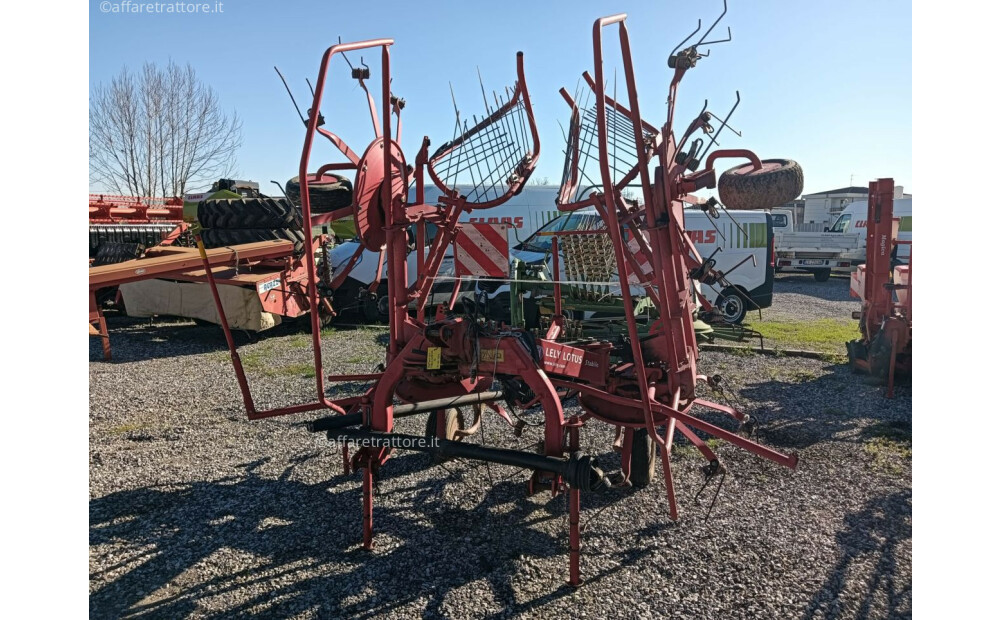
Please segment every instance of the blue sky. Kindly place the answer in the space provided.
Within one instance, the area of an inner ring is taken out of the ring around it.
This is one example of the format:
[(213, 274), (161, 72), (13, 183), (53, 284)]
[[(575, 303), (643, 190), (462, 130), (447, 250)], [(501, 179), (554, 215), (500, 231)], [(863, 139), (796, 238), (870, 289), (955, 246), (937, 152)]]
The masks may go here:
[[(102, 14), (100, 1), (90, 3), (90, 84), (106, 82), (125, 65), (138, 69), (144, 61), (190, 63), (202, 80), (213, 86), (226, 108), (236, 110), (244, 124), (244, 142), (238, 157), (239, 176), (275, 190), (270, 180), (284, 181), (296, 174), (305, 131), (272, 67), (276, 64), (287, 77), (303, 111), (309, 100), (305, 78), (315, 81), (322, 52), (340, 37), (345, 41), (391, 37), (393, 91), (408, 102), (403, 114), (402, 147), (411, 162), (425, 134), (435, 147), (451, 138), (454, 122), (449, 83), (453, 85), (463, 117), (483, 114), (477, 66), (487, 88), (499, 90), (514, 80), (515, 52), (524, 51), (527, 81), (539, 126), (543, 153), (535, 175), (557, 183), (561, 174), (563, 141), (558, 122), (566, 124), (569, 112), (557, 91), (562, 85), (573, 91), (583, 70), (593, 71), (591, 29), (595, 18), (626, 11), (642, 114), (657, 127), (666, 120), (667, 53), (702, 20), (706, 27), (721, 10), (722, 2), (631, 2), (627, 1), (531, 2), (266, 2), (255, 0), (223, 0), (221, 14)], [(730, 122), (744, 135), (723, 134), (723, 147), (748, 148), (763, 156), (797, 159), (805, 170), (805, 193), (835, 188), (891, 175), (911, 192), (911, 3), (899, 1), (730, 0), (729, 11), (713, 35), (732, 27), (732, 42), (711, 46), (711, 54), (688, 73), (680, 87), (678, 113), (685, 126), (707, 98), (711, 110), (724, 117), (739, 90), (743, 101)], [(372, 138), (366, 103), (341, 59), (333, 64), (323, 108), (328, 128), (340, 135), (360, 154)], [(605, 36), (606, 72), (612, 79), (617, 39), (609, 28)], [(323, 145), (311, 161), (340, 161), (332, 149)], [(378, 56), (370, 51), (364, 58), (375, 70)]]

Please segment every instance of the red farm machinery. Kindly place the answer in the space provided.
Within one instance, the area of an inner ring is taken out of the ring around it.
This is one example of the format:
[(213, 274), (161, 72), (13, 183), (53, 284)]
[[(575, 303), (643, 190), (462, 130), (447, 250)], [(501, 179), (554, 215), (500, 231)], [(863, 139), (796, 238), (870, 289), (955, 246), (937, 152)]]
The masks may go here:
[[(528, 470), (528, 493), (543, 490), (569, 495), (569, 583), (581, 584), (580, 494), (618, 485), (645, 486), (659, 466), (667, 489), (671, 519), (678, 519), (670, 454), (677, 432), (687, 438), (704, 457), (706, 479), (726, 471), (706, 437), (715, 437), (792, 469), (798, 456), (782, 454), (743, 435), (752, 420), (746, 413), (698, 396), (698, 385), (717, 386), (722, 378), (700, 373), (694, 327), (693, 281), (718, 277), (712, 258), (699, 256), (684, 229), (683, 202), (720, 210), (719, 201), (692, 196), (701, 189), (726, 188), (727, 207), (747, 210), (763, 199), (777, 205), (801, 193), (801, 171), (792, 175), (785, 160), (761, 160), (749, 150), (711, 150), (718, 134), (707, 106), (677, 136), (673, 130), (678, 84), (703, 56), (714, 24), (696, 42), (681, 48), (701, 27), (672, 52), (667, 121), (659, 128), (641, 119), (624, 14), (598, 19), (593, 26), (594, 74), (583, 74), (594, 105), (584, 109), (563, 90), (572, 112), (564, 172), (557, 205), (563, 212), (591, 206), (599, 211), (612, 242), (629, 326), (628, 335), (612, 340), (567, 337), (562, 316), (556, 316), (544, 336), (442, 306), (425, 317), (424, 304), (447, 248), (460, 236), (459, 214), (494, 207), (522, 191), (541, 152), (521, 54), (517, 55), (517, 82), (488, 104), (486, 116), (460, 128), (453, 140), (432, 151), (426, 136), (411, 166), (399, 145), (401, 101), (390, 89), (390, 38), (338, 44), (326, 49), (319, 70), (299, 167), (303, 219), (313, 221), (309, 184), (332, 170), (354, 175), (352, 204), (330, 217), (353, 214), (363, 247), (382, 252), (387, 265), (390, 314), (384, 364), (369, 374), (328, 375), (323, 372), (319, 309), (322, 281), (312, 253), (304, 257), (316, 379), (316, 400), (268, 410), (257, 410), (219, 297), (217, 279), (205, 260), (204, 270), (214, 295), (250, 420), (316, 410), (329, 413), (308, 423), (311, 430), (343, 443), (344, 470), (362, 472), (362, 538), (365, 549), (374, 547), (374, 479), (394, 450), (412, 449), (444, 458), (459, 458), (510, 465)], [(359, 155), (334, 133), (320, 127), (328, 77), (335, 56), (373, 49), (381, 57), (381, 92), (370, 93), (367, 84), (372, 72), (367, 65), (351, 66), (351, 76), (365, 94), (376, 136)], [(512, 424), (511, 411), (539, 410), (544, 421), (540, 450), (531, 452), (460, 441), (477, 430), (481, 415), (490, 410)], [(621, 450), (621, 474), (608, 475), (579, 447), (580, 432), (587, 422), (612, 424)], [(616, 27), (624, 66), (625, 100), (607, 92), (601, 37), (606, 27)], [(638, 333), (631, 310), (630, 273), (653, 301), (659, 317), (645, 336)], [(433, 240), (420, 255), (416, 282), (408, 285), (406, 254), (411, 226), (422, 249), (430, 224), (437, 228)], [(326, 138), (347, 161), (323, 165), (310, 172), (316, 135)], [(426, 414), (428, 437), (395, 432), (394, 419)], [(695, 409), (715, 410), (731, 419), (733, 430), (703, 420)], [(444, 194), (435, 205), (423, 203), (425, 173)], [(336, 396), (337, 383), (369, 382), (362, 395)], [(725, 157), (744, 161), (720, 176), (713, 165)], [(458, 193), (458, 175), (471, 174), (473, 190)], [(477, 421), (465, 428), (460, 407), (473, 408)], [(581, 413), (569, 414), (563, 403), (577, 398)], [(632, 200), (623, 191), (636, 182), (642, 195)], [(414, 182), (416, 201), (409, 203), (407, 187)]]
[[(110, 341), (104, 314), (109, 307), (127, 311), (130, 316), (164, 315), (191, 318), (197, 322), (216, 323), (219, 317), (211, 290), (206, 284), (208, 263), (218, 286), (230, 327), (251, 331), (265, 330), (285, 320), (302, 319), (308, 313), (306, 255), (324, 266), (333, 238), (324, 233), (306, 235), (300, 208), (285, 199), (270, 198), (259, 193), (256, 183), (223, 179), (214, 184), (212, 191), (185, 205), (180, 199), (150, 199), (92, 196), (90, 206), (91, 227), (90, 312), (91, 334), (103, 338), (104, 358), (111, 359)], [(320, 323), (326, 324), (335, 314), (328, 295), (324, 293), (319, 302)], [(322, 277), (323, 291), (335, 290), (337, 282), (330, 277)], [(207, 253), (203, 261), (191, 235), (194, 230)], [(312, 221), (320, 230), (329, 219), (326, 214), (317, 214)]]
[(896, 259), (898, 247), (911, 242), (898, 239), (900, 219), (893, 214), (894, 182), (890, 177), (870, 182), (868, 200), (866, 262), (852, 274), (851, 295), (862, 299), (862, 309), (853, 317), (860, 319), (859, 326), (861, 338), (847, 343), (849, 362), (854, 369), (869, 373), (887, 384), (887, 396), (893, 397), (896, 374), (910, 373), (912, 358), (912, 247), (909, 253), (909, 262), (902, 263)]

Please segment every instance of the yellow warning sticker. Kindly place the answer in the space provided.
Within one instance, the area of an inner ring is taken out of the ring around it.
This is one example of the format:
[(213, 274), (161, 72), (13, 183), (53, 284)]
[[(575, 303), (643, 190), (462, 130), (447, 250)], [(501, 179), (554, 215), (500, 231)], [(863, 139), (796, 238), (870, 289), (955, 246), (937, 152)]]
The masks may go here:
[(504, 351), (500, 349), (486, 349), (481, 351), (481, 361), (492, 363), (499, 363), (504, 361)]
[(428, 347), (427, 352), (426, 369), (436, 370), (441, 368), (441, 347)]

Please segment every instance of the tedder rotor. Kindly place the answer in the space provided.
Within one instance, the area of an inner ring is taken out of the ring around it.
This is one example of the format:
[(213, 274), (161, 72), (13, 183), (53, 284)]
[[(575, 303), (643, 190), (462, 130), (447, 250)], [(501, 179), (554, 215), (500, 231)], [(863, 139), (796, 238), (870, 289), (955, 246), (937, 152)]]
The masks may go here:
[[(582, 121), (574, 100), (562, 92), (574, 108), (565, 169), (556, 206), (565, 212), (587, 206), (597, 207), (612, 241), (630, 335), (614, 340), (565, 339), (562, 317), (557, 315), (545, 336), (439, 306), (434, 317), (424, 317), (424, 305), (447, 250), (461, 234), (460, 213), (498, 206), (522, 190), (536, 165), (540, 147), (520, 52), (517, 56), (517, 80), (473, 126), (461, 126), (453, 140), (430, 152), (427, 138), (410, 166), (399, 145), (401, 100), (390, 91), (390, 39), (333, 45), (323, 56), (313, 98), (299, 170), (303, 217), (312, 222), (308, 185), (333, 170), (354, 171), (353, 204), (331, 218), (354, 214), (362, 247), (382, 252), (387, 268), (390, 322), (384, 365), (371, 374), (325, 376), (322, 370), (315, 263), (307, 254), (317, 395), (316, 401), (267, 411), (256, 411), (225, 317), (221, 317), (250, 419), (316, 410), (333, 412), (310, 422), (309, 429), (357, 447), (352, 455), (344, 446), (344, 468), (362, 472), (364, 548), (373, 548), (374, 478), (395, 449), (420, 450), (442, 458), (454, 457), (511, 465), (529, 470), (528, 492), (545, 489), (569, 495), (570, 584), (580, 584), (580, 493), (620, 485), (644, 486), (653, 470), (658, 445), (673, 520), (678, 517), (669, 457), (676, 432), (683, 434), (705, 457), (708, 477), (726, 471), (703, 435), (711, 435), (790, 468), (796, 466), (797, 456), (783, 454), (694, 415), (697, 406), (722, 412), (741, 426), (751, 420), (743, 412), (696, 396), (698, 381), (715, 387), (720, 379), (699, 374), (693, 322), (693, 280), (717, 277), (712, 260), (700, 258), (684, 229), (683, 202), (703, 203), (712, 210), (719, 202), (692, 197), (693, 192), (716, 187), (715, 162), (724, 157), (748, 161), (721, 175), (734, 187), (729, 208), (744, 208), (765, 193), (779, 203), (794, 198), (801, 190), (782, 164), (763, 161), (747, 150), (717, 150), (702, 158), (702, 140), (687, 141), (699, 129), (710, 135), (712, 114), (704, 109), (677, 140), (673, 130), (677, 85), (698, 60), (708, 35), (670, 57), (671, 79), (667, 123), (659, 129), (641, 119), (624, 14), (596, 20), (593, 31), (595, 75), (584, 74), (595, 99), (595, 113), (589, 116), (594, 140), (581, 138)], [(342, 139), (319, 125), (330, 63), (335, 55), (370, 48), (381, 52), (381, 92), (378, 104), (366, 86), (369, 67), (350, 67), (367, 96), (376, 138), (358, 156)], [(479, 417), (488, 408), (510, 422), (509, 410), (542, 410), (543, 435), (539, 451), (531, 452), (460, 442), (477, 428)], [(610, 477), (579, 447), (579, 430), (591, 419), (617, 427), (623, 474)], [(623, 103), (606, 94), (601, 45), (602, 28), (618, 25), (628, 99)], [(660, 314), (647, 336), (639, 337), (632, 312), (629, 276), (636, 276)], [(323, 165), (309, 172), (315, 135), (326, 137), (349, 161)], [(582, 192), (581, 148), (596, 141), (600, 178)], [(395, 432), (395, 418), (426, 413), (428, 437)], [(325, 382), (371, 381), (361, 396), (327, 397)], [(443, 193), (437, 205), (423, 203), (425, 172)], [(408, 286), (406, 251), (412, 242), (418, 249), (418, 275)], [(478, 422), (464, 429), (455, 408), (474, 407)], [(625, 198), (622, 190), (637, 178), (642, 187), (639, 199)], [(463, 172), (472, 176), (472, 189), (459, 194), (457, 179)], [(562, 403), (576, 397), (583, 412), (569, 414)], [(633, 452), (643, 450), (642, 472), (635, 472)], [(409, 203), (407, 187), (415, 182), (415, 202)], [(425, 247), (429, 224), (436, 227), (432, 242)], [(396, 135), (391, 132), (391, 116), (396, 115)]]

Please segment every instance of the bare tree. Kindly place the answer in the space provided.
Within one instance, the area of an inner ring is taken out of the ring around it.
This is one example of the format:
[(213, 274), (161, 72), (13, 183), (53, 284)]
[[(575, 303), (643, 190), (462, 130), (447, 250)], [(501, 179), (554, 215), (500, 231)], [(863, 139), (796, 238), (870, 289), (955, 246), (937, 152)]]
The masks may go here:
[(170, 61), (164, 70), (148, 62), (137, 75), (125, 67), (108, 85), (100, 84), (92, 89), (90, 104), (90, 138), (89, 149), (91, 182), (119, 194), (142, 196), (183, 196), (187, 188), (202, 186), (235, 173), (235, 155), (242, 142), (242, 123), (234, 111), (231, 115), (224, 112), (213, 89), (199, 81), (190, 65), (182, 67)]
[(529, 182), (529, 185), (538, 186), (549, 185), (549, 177), (545, 176), (546, 177), (532, 177)]

